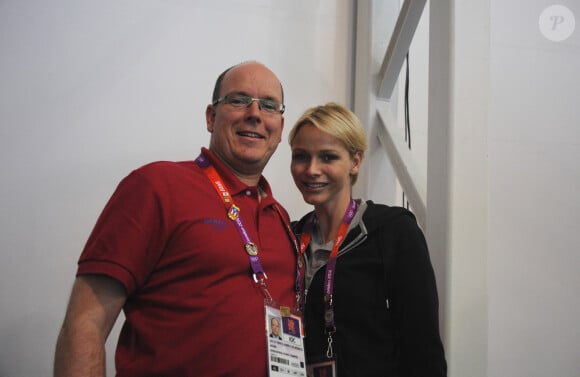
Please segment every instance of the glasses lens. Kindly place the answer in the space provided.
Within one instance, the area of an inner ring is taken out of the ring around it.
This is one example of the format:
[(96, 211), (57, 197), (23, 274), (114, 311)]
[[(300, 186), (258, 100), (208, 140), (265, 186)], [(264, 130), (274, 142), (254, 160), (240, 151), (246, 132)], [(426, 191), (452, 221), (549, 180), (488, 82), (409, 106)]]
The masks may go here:
[(278, 111), (280, 107), (279, 103), (273, 100), (269, 99), (260, 99), (259, 101), (261, 109), (267, 112), (272, 112), (270, 113), (276, 112)]
[(235, 107), (245, 107), (249, 105), (252, 101), (252, 98), (248, 96), (240, 94), (234, 94), (232, 95), (227, 95), (225, 99), (227, 103)]
[(255, 99), (251, 97), (244, 94), (231, 94), (224, 97), (224, 102), (234, 107), (238, 108), (242, 108), (249, 107), (254, 100), (258, 101), (260, 109), (265, 112), (271, 113), (275, 113), (280, 112), (284, 108), (282, 104), (274, 100), (265, 98), (266, 99)]

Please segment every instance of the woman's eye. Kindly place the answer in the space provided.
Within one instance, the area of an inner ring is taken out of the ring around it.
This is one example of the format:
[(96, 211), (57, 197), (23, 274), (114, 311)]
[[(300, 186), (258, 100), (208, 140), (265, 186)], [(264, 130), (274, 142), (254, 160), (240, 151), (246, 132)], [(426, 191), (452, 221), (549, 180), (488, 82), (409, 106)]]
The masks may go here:
[(335, 160), (338, 159), (338, 156), (330, 154), (326, 154), (328, 155), (324, 155), (321, 157), (322, 161), (326, 162), (330, 162)]
[(292, 157), (292, 161), (301, 162), (301, 161), (305, 161), (307, 160), (307, 156), (304, 154), (293, 154)]

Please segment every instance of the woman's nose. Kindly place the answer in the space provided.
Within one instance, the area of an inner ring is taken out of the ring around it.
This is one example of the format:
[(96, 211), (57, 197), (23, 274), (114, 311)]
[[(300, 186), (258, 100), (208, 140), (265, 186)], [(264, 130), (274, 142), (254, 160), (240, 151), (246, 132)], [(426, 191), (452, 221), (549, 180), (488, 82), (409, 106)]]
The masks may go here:
[(320, 168), (318, 162), (317, 163), (316, 159), (311, 159), (308, 165), (306, 170), (308, 174), (313, 175), (320, 175)]

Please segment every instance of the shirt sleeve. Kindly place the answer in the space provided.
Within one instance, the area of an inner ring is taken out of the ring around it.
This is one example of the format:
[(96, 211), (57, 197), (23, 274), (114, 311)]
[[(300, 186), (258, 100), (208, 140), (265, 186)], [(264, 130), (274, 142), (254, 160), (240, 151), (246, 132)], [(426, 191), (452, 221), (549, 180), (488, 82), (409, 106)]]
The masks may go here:
[(136, 288), (144, 283), (163, 250), (163, 245), (168, 237), (164, 222), (163, 206), (157, 193), (150, 181), (138, 171), (134, 171), (121, 181), (100, 215), (79, 259), (77, 275), (88, 274), (100, 274), (110, 276), (123, 284), (128, 294), (132, 293)]

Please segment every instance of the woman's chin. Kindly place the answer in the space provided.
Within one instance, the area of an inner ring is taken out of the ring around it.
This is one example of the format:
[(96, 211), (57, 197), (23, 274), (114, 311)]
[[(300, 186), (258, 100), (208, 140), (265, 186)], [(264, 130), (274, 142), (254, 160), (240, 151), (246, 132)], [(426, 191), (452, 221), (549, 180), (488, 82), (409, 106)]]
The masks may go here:
[(318, 195), (314, 195), (311, 193), (303, 193), (303, 200), (308, 204), (315, 206), (321, 204), (321, 199)]

